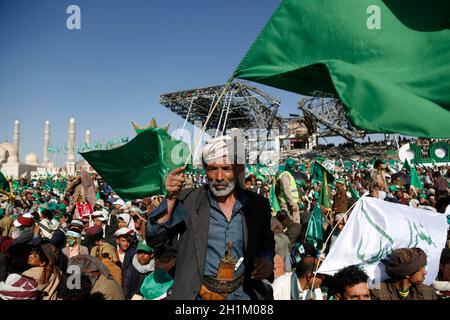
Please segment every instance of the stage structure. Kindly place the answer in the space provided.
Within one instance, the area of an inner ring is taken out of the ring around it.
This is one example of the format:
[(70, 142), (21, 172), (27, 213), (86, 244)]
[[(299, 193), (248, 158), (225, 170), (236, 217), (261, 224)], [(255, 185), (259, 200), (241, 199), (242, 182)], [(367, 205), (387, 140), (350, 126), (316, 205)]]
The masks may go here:
[[(240, 82), (234, 82), (228, 88), (211, 118), (206, 129), (215, 129), (219, 132), (224, 132), (228, 129), (234, 128), (247, 129), (276, 129), (283, 130), (282, 118), (277, 115), (280, 101), (259, 89)], [(197, 121), (205, 122), (210, 109), (224, 88), (223, 85), (214, 86), (195, 89), (164, 94), (160, 96), (160, 103), (193, 125)]]
[[(280, 100), (273, 97), (261, 90), (242, 82), (234, 82), (227, 89), (206, 128), (210, 132), (214, 132), (213, 136), (217, 137), (223, 134), (230, 134), (232, 129), (239, 129), (244, 134), (247, 153), (247, 158), (250, 163), (262, 161), (267, 163), (274, 158), (279, 148), (279, 136), (286, 134), (287, 130), (285, 119), (277, 115), (280, 104)], [(193, 124), (197, 122), (204, 123), (211, 108), (224, 89), (224, 85), (219, 85), (164, 94), (160, 96), (160, 103), (173, 112), (185, 119), (184, 129), (186, 122)]]
[(298, 108), (303, 111), (305, 122), (309, 130), (316, 130), (318, 137), (341, 136), (350, 141), (354, 141), (356, 139), (365, 137), (366, 133), (351, 126), (346, 116), (344, 108), (338, 99), (332, 95), (317, 91), (313, 91), (312, 96), (306, 96), (298, 102)]

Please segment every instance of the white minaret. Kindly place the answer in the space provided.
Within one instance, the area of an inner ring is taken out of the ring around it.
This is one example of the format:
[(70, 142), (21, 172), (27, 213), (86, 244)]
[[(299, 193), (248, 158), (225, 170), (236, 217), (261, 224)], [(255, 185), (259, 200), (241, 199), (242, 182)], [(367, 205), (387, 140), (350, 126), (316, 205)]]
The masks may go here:
[(75, 176), (75, 149), (75, 135), (76, 137), (75, 119), (71, 117), (69, 124), (69, 128), (68, 133), (69, 137), (68, 144), (68, 155), (66, 165), (67, 169), (67, 173), (70, 175)]
[[(86, 145), (90, 146), (91, 142), (91, 134), (90, 130), (86, 130), (85, 137), (85, 141)], [(89, 172), (90, 171), (90, 167), (89, 163), (85, 160), (83, 165), (85, 169), (85, 170)]]
[(88, 145), (90, 145), (91, 141), (91, 134), (90, 130), (87, 130), (86, 133), (85, 139), (85, 143)]
[(11, 155), (10, 163), (19, 163), (19, 157), (20, 137), (20, 125), (19, 120), (16, 120), (15, 122), (13, 136), (13, 144), (16, 150), (16, 153), (13, 155)]
[(50, 143), (50, 122), (47, 120), (45, 123), (44, 135), (44, 139), (43, 158), (43, 163), (45, 168), (47, 168), (49, 163), (50, 159), (49, 160), (48, 150)]

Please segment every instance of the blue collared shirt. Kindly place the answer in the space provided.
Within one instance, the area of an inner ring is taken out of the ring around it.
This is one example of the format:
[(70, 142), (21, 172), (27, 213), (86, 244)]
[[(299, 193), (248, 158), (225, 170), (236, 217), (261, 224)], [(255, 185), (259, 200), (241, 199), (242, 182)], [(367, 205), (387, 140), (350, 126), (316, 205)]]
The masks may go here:
[[(247, 200), (243, 192), (238, 192), (238, 196), (232, 211), (232, 214), (230, 222), (224, 215), (214, 195), (208, 190), (208, 195), (210, 202), (210, 214), (208, 236), (207, 256), (206, 257), (204, 275), (213, 276), (217, 276), (218, 267), (228, 248), (228, 242), (232, 241), (232, 255), (237, 262), (244, 255), (244, 233), (243, 229), (244, 219), (244, 214), (241, 210)], [(248, 295), (244, 292), (242, 286), (227, 296), (227, 300), (244, 300), (249, 299)], [(235, 278), (244, 272), (244, 263), (241, 263), (235, 273)]]
[[(223, 213), (214, 195), (208, 190), (208, 196), (210, 203), (210, 211), (207, 248), (204, 275), (216, 276), (219, 264), (226, 252), (228, 241), (232, 241), (232, 255), (237, 261), (244, 256), (244, 215), (242, 209), (248, 199), (240, 189), (232, 213), (231, 221), (229, 222)], [(158, 234), (162, 228), (170, 228), (182, 222), (185, 218), (187, 213), (183, 206), (176, 206), (169, 221), (162, 225), (152, 222), (150, 217), (147, 227), (150, 234)], [(227, 296), (227, 300), (250, 300), (249, 296), (243, 290), (242, 286)], [(167, 209), (167, 202), (165, 198), (160, 205), (150, 216), (157, 215)], [(243, 261), (235, 272), (235, 278), (244, 272), (244, 263)]]

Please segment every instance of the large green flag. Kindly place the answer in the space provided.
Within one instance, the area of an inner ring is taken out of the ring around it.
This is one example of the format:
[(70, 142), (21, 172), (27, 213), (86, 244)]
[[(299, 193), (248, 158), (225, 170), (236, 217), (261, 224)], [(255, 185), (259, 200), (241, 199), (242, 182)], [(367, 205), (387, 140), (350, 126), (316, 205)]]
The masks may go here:
[(323, 223), (324, 221), (321, 208), (319, 203), (317, 203), (312, 211), (310, 219), (307, 227), (306, 234), (306, 240), (313, 245), (319, 250), (322, 248), (323, 240)]
[(448, 87), (450, 80), (450, 33), (449, 24), (450, 0), (430, 0), (425, 3), (421, 0), (284, 0), (259, 35), (235, 71), (234, 77), (253, 81), (309, 96), (315, 90), (331, 93), (338, 97), (344, 106), (351, 123), (358, 128), (373, 132), (391, 132), (423, 137), (450, 138), (450, 91)]
[(166, 175), (175, 168), (183, 166), (189, 152), (188, 146), (184, 143), (172, 138), (166, 131), (160, 128), (151, 128), (140, 133), (133, 139), (124, 145), (114, 149), (93, 151), (81, 154), (86, 160), (111, 187), (120, 197), (126, 201), (153, 195), (160, 195), (165, 193), (164, 182)]
[(8, 181), (1, 171), (0, 172), (0, 191), (9, 192), (11, 191), (10, 185)]

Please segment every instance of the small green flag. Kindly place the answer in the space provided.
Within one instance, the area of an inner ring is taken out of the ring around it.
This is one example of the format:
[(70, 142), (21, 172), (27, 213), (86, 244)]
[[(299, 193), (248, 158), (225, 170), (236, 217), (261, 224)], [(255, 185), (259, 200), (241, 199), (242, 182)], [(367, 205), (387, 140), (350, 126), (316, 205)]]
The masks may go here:
[(450, 31), (449, 24), (450, 0), (419, 1), (383, 0), (347, 0), (343, 1), (317, 0), (283, 0), (242, 60), (234, 73), (234, 77), (253, 81), (281, 89), (309, 96), (315, 90), (331, 93), (340, 99), (351, 123), (358, 128), (373, 132), (391, 132), (430, 138), (450, 138), (450, 92), (447, 87), (450, 82)]
[(331, 201), (328, 189), (328, 179), (327, 174), (324, 174), (323, 177), (324, 178), (322, 184), (322, 186), (320, 196), (319, 203), (325, 207), (329, 209), (332, 207), (331, 202)]
[(317, 203), (312, 212), (308, 225), (306, 233), (306, 240), (313, 245), (319, 250), (322, 248), (323, 240), (323, 225), (324, 221), (322, 211), (319, 203)]
[(326, 169), (323, 165), (316, 161), (311, 164), (311, 172), (312, 180), (321, 181), (323, 184), (325, 175), (327, 179), (327, 183), (331, 184), (334, 183), (334, 178), (333, 174)]
[[(127, 201), (165, 193), (164, 182), (165, 178), (169, 172), (178, 167), (182, 167), (189, 153), (188, 146), (184, 143), (171, 137), (166, 131), (160, 128), (151, 128), (141, 132), (133, 139), (127, 143), (114, 149), (108, 150), (100, 150), (83, 153), (81, 155), (121, 198)], [(187, 170), (192, 170), (192, 168), (187, 168)]]
[(269, 194), (269, 199), (272, 211), (276, 213), (280, 211), (281, 209), (275, 191), (275, 181), (276, 179), (274, 178), (270, 187)]
[(356, 200), (359, 200), (360, 196), (358, 192), (353, 188), (351, 184), (349, 184), (349, 187), (350, 191), (349, 189), (352, 198)]
[(410, 172), (411, 179), (410, 184), (411, 182), (411, 186), (413, 186), (420, 190), (424, 189), (423, 188), (423, 184), (415, 168), (412, 168)]
[(54, 183), (50, 176), (48, 175), (45, 180), (45, 187), (44, 187), (46, 191), (48, 191), (52, 192), (54, 187), (55, 187)]
[(411, 167), (408, 160), (406, 159), (404, 163), (403, 164), (402, 169), (404, 169), (408, 171), (411, 171)]
[(11, 189), (10, 185), (8, 181), (1, 171), (0, 172), (0, 191), (9, 192), (11, 191)]
[(14, 192), (15, 192), (19, 191), (20, 187), (20, 181), (19, 181), (16, 179), (14, 179), (12, 183), (12, 187)]

